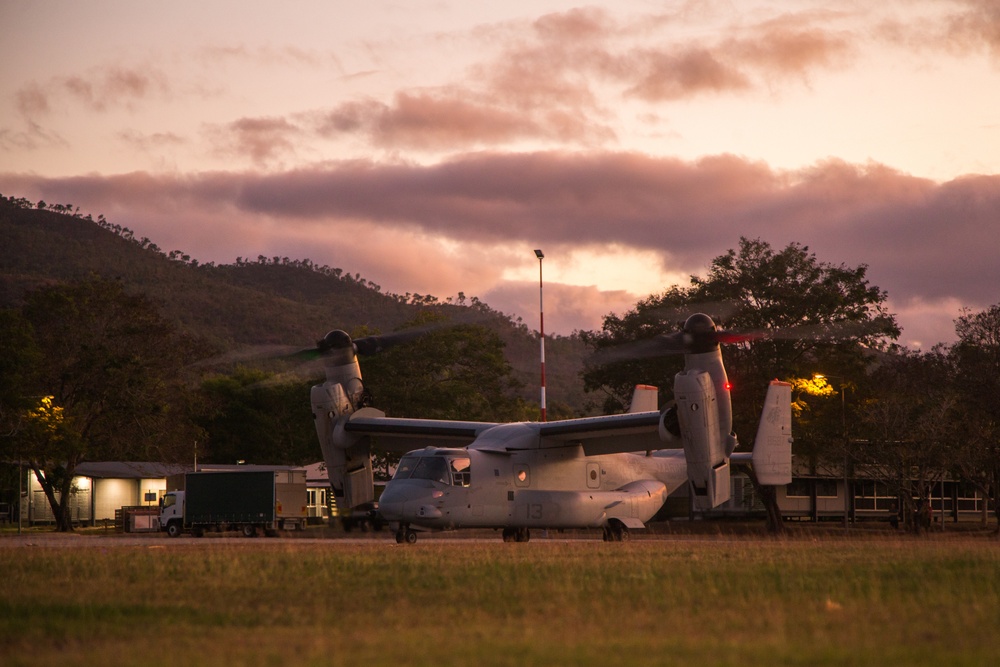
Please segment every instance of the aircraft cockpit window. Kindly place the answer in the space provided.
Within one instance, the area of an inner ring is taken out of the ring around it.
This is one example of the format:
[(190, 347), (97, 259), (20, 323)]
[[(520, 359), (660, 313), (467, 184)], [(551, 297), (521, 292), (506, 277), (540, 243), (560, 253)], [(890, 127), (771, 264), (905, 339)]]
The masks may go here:
[(427, 479), (449, 485), (451, 484), (451, 476), (447, 462), (443, 457), (437, 456), (425, 456), (420, 458), (413, 470), (411, 478), (416, 479)]
[(436, 455), (408, 455), (401, 458), (392, 480), (407, 479), (425, 479), (456, 486), (469, 486), (471, 482), (471, 458), (460, 456), (455, 457)]
[(412, 475), (413, 471), (419, 460), (419, 457), (409, 456), (404, 456), (400, 461), (394, 474), (392, 479), (407, 479)]
[(452, 478), (453, 485), (466, 487), (470, 485), (471, 481), (471, 459), (464, 457), (450, 459)]

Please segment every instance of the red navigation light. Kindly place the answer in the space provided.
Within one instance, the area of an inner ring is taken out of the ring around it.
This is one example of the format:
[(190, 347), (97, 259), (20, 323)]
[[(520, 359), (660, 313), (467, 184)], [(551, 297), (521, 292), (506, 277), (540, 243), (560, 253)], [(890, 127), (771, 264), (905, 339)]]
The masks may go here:
[(727, 380), (724, 385), (724, 388), (728, 391), (730, 391), (732, 388), (732, 383)]

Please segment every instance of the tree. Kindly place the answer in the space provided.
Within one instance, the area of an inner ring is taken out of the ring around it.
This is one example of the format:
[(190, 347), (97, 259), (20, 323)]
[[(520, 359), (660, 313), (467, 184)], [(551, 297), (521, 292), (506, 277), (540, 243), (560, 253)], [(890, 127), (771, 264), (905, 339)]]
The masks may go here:
[(959, 414), (954, 426), (958, 431), (959, 450), (955, 457), (960, 475), (992, 502), (998, 520), (996, 534), (1000, 537), (1000, 303), (978, 313), (965, 312), (956, 322), (956, 330), (959, 340), (952, 348), (955, 370), (954, 390), (958, 398)]
[[(659, 295), (649, 296), (623, 317), (606, 316), (602, 333), (591, 335), (588, 340), (597, 350), (676, 329), (676, 323), (693, 312), (705, 312), (728, 330), (754, 333), (753, 338), (727, 348), (725, 355), (728, 374), (733, 386), (734, 431), (743, 435), (742, 447), (751, 447), (769, 380), (776, 378), (791, 380), (819, 373), (849, 377), (863, 373), (866, 350), (882, 348), (900, 333), (893, 317), (885, 310), (885, 292), (867, 282), (867, 266), (849, 267), (821, 262), (804, 246), (793, 243), (777, 253), (764, 241), (741, 238), (739, 248), (713, 259), (706, 278), (692, 276), (690, 288), (675, 287)], [(682, 361), (640, 359), (589, 369), (584, 376), (588, 390), (602, 389), (619, 404), (624, 406), (633, 384), (643, 382), (660, 386), (669, 375), (665, 371), (680, 368)], [(773, 488), (756, 486), (768, 510), (769, 526), (773, 531), (781, 531), (781, 518)], [(821, 452), (820, 443), (803, 443), (796, 437), (796, 451)], [(830, 435), (830, 442), (841, 435), (839, 428)]]
[(950, 380), (953, 375), (953, 360), (942, 347), (926, 353), (902, 350), (883, 355), (873, 369), (866, 398), (857, 413), (860, 438), (852, 453), (852, 459), (865, 478), (884, 484), (890, 493), (900, 498), (904, 525), (917, 534), (929, 527), (931, 489), (942, 480), (953, 464), (957, 443), (955, 421), (957, 402)]
[(91, 278), (78, 283), (44, 287), (27, 295), (20, 315), (31, 327), (31, 343), (4, 340), (4, 354), (24, 344), (38, 351), (37, 364), (20, 378), (21, 396), (32, 397), (32, 408), (19, 412), (23, 426), (7, 445), (24, 457), (50, 501), (59, 531), (72, 531), (69, 503), (75, 469), (85, 460), (179, 460), (189, 452), (197, 433), (187, 417), (181, 371), (197, 354), (194, 342), (176, 333), (146, 297), (127, 294), (120, 282)]
[(208, 377), (201, 383), (200, 394), (203, 399), (196, 420), (206, 433), (207, 448), (204, 460), (217, 463), (245, 462), (290, 465), (305, 465), (320, 459), (320, 453), (313, 424), (309, 417), (310, 383), (294, 376), (282, 376), (272, 372), (240, 366), (231, 372)]

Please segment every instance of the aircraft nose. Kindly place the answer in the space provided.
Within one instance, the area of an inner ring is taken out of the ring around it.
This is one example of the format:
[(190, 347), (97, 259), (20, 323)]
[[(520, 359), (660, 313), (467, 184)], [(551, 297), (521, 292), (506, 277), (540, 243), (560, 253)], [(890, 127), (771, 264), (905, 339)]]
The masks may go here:
[(385, 488), (379, 499), (379, 511), (384, 518), (389, 521), (399, 521), (402, 517), (403, 511), (403, 507), (408, 495), (398, 484), (389, 483)]
[(429, 487), (424, 481), (402, 480), (391, 482), (387, 485), (380, 498), (379, 505), (380, 512), (387, 521), (406, 521), (417, 520), (421, 518), (438, 518), (440, 514), (435, 505), (443, 495), (442, 491)]

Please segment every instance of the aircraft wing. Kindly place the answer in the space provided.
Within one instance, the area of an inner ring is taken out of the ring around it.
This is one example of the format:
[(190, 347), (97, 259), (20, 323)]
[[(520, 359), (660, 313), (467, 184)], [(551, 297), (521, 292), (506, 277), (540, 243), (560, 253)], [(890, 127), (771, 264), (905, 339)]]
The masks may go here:
[(586, 455), (592, 455), (653, 450), (663, 448), (659, 435), (660, 412), (656, 411), (643, 412), (564, 420), (538, 424), (540, 447), (545, 448), (582, 445)]
[(658, 432), (660, 413), (656, 411), (571, 419), (549, 422), (527, 422), (504, 424), (484, 422), (397, 418), (386, 417), (378, 410), (365, 408), (350, 416), (343, 424), (343, 431), (350, 436), (374, 436), (381, 449), (401, 453), (428, 446), (455, 447), (471, 446), (478, 450), (505, 453), (528, 449), (571, 447), (582, 446), (586, 455), (655, 450), (663, 447)]
[(354, 414), (344, 425), (344, 431), (353, 435), (376, 436), (379, 448), (389, 451), (402, 453), (428, 446), (463, 447), (473, 442), (479, 434), (497, 425), (489, 422), (482, 422), (397, 418), (370, 415), (378, 411), (363, 410)]

